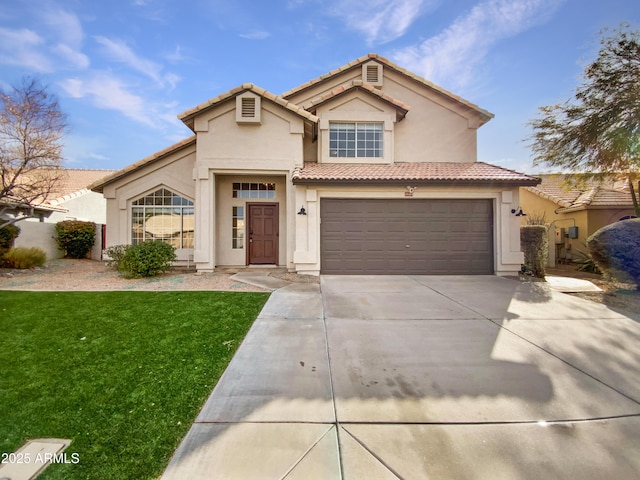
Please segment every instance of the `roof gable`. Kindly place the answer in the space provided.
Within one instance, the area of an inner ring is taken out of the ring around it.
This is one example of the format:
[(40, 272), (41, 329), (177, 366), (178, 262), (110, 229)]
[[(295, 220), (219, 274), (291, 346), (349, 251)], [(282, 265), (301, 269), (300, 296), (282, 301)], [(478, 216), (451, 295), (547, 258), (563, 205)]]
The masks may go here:
[(317, 124), (318, 118), (298, 105), (292, 103), (287, 100), (251, 83), (245, 83), (198, 105), (197, 106), (178, 115), (178, 118), (184, 122), (187, 126), (193, 130), (195, 118), (205, 112), (220, 105), (225, 102), (245, 92), (251, 92), (299, 116), (305, 121)]
[(99, 193), (102, 193), (105, 186), (139, 169), (152, 164), (186, 148), (191, 147), (195, 147), (196, 141), (196, 136), (194, 135), (167, 148), (153, 154), (120, 170), (116, 171), (109, 175), (95, 182), (86, 188)]
[(380, 90), (372, 86), (361, 81), (353, 81), (348, 84), (337, 87), (321, 96), (311, 100), (303, 105), (304, 109), (314, 113), (317, 108), (333, 101), (349, 93), (357, 91), (362, 92), (373, 97), (377, 100), (389, 105), (395, 109), (397, 113), (397, 121), (401, 121), (410, 109), (408, 105), (385, 94)]
[(307, 90), (330, 80), (337, 76), (350, 71), (361, 68), (363, 64), (373, 60), (392, 70), (401, 74), (406, 78), (439, 95), (441, 95), (477, 113), (481, 119), (481, 125), (487, 122), (495, 116), (493, 114), (439, 86), (401, 67), (387, 59), (374, 53), (370, 53), (312, 80), (290, 90), (282, 94), (283, 98), (288, 99)]

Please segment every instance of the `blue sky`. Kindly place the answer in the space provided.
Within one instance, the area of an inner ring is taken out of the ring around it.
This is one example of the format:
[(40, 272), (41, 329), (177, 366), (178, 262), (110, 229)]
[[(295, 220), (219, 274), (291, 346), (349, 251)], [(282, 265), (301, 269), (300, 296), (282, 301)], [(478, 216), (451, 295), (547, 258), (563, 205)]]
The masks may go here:
[(62, 109), (67, 114), (70, 130), (65, 139), (65, 166), (76, 168), (122, 168), (191, 135), (191, 131), (175, 117), (180, 113), (247, 81), (279, 94), (373, 51), (497, 115), (479, 130), (478, 160), (526, 172), (533, 172), (525, 139), (529, 133), (526, 123), (537, 115), (537, 107), (567, 99), (579, 83), (583, 66), (597, 55), (597, 32), (627, 22), (640, 29), (640, 2), (636, 0), (323, 0), (112, 0), (101, 2), (78, 0), (0, 0), (0, 87), (6, 89), (26, 75), (36, 76), (59, 98)]

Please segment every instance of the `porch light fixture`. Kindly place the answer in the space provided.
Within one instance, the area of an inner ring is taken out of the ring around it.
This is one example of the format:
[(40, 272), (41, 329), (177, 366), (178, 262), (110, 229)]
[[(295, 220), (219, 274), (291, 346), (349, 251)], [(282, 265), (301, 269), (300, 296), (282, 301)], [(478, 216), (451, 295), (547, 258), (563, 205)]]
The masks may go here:
[(300, 212), (299, 210), (298, 215), (307, 215), (306, 211), (304, 207), (301, 207)]
[(519, 206), (518, 205), (517, 209), (513, 209), (512, 208), (511, 213), (518, 217), (521, 216), (527, 216), (527, 214), (523, 212), (522, 208)]

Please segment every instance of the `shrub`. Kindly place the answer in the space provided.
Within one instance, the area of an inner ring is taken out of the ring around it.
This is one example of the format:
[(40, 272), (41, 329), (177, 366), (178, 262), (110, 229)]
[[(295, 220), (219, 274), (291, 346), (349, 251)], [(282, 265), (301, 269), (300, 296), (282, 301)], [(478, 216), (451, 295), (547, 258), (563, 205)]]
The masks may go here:
[(171, 269), (172, 263), (176, 258), (174, 248), (169, 244), (158, 241), (148, 240), (141, 243), (127, 247), (120, 262), (120, 271), (124, 271), (126, 278), (136, 278), (153, 276)]
[(72, 220), (58, 222), (55, 227), (57, 234), (57, 241), (59, 248), (63, 251), (66, 258), (86, 258), (88, 254), (91, 250), (95, 242), (96, 225), (92, 222), (88, 222)]
[(546, 271), (546, 266), (548, 255), (548, 231), (546, 225), (526, 225), (521, 227), (520, 233), (521, 243), (521, 247), (524, 253), (525, 259), (525, 270), (530, 271), (535, 277), (544, 278)]
[(22, 247), (13, 248), (6, 253), (3, 258), (4, 263), (8, 268), (27, 269), (43, 265), (46, 261), (46, 253), (41, 249), (37, 247), (26, 248)]
[(0, 228), (0, 258), (13, 247), (15, 238), (19, 237), (20, 228), (14, 224), (10, 224)]
[(107, 265), (116, 269), (117, 270), (121, 270), (121, 264), (127, 249), (129, 248), (129, 245), (117, 245), (109, 247), (105, 250), (105, 255), (110, 258), (107, 261)]

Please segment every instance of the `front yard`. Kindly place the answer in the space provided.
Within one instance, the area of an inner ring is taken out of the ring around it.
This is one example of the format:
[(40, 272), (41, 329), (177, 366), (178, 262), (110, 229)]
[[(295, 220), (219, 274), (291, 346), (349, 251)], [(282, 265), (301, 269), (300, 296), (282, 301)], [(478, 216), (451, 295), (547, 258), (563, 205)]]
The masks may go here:
[(73, 440), (65, 454), (77, 453), (78, 463), (50, 465), (40, 479), (108, 478), (113, 479), (153, 479), (159, 476), (268, 297), (268, 293), (214, 292), (36, 292), (0, 291), (0, 453), (11, 453), (31, 438), (55, 437)]

